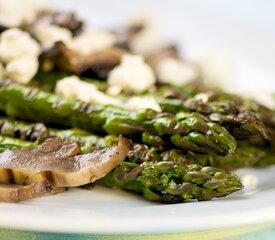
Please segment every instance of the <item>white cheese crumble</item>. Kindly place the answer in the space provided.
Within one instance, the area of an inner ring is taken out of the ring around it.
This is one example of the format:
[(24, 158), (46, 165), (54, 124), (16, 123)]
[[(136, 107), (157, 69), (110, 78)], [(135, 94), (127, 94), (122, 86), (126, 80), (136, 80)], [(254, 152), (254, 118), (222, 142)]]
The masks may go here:
[(0, 37), (0, 60), (5, 63), (11, 61), (20, 57), (28, 55), (38, 57), (38, 56), (40, 52), (40, 47), (36, 40), (31, 37), (30, 34), (14, 27), (3, 32)]
[(161, 32), (157, 25), (148, 15), (144, 15), (137, 18), (129, 24), (145, 26), (144, 27), (144, 28), (136, 34), (133, 37), (130, 42), (130, 47), (133, 52), (144, 56), (148, 56), (156, 52), (163, 47), (165, 43), (162, 36)]
[(241, 179), (241, 181), (244, 187), (244, 191), (249, 192), (256, 189), (259, 182), (258, 178), (255, 176), (251, 174), (245, 174)]
[(234, 67), (232, 62), (231, 59), (223, 55), (218, 54), (211, 52), (213, 53), (206, 53), (197, 58), (194, 62), (198, 67), (200, 71), (202, 79), (206, 85), (212, 87), (217, 88), (221, 88), (225, 90), (229, 90), (235, 83), (234, 82)]
[(58, 82), (56, 86), (55, 92), (60, 95), (67, 98), (75, 98), (85, 102), (92, 103), (96, 103), (104, 105), (110, 104), (115, 105), (120, 105), (120, 102), (116, 99), (109, 96), (98, 90), (94, 84), (85, 82), (81, 80), (76, 76), (71, 76), (63, 79), (59, 81)]
[(49, 3), (47, 1), (43, 0), (0, 0), (0, 24), (9, 27), (18, 27), (23, 24), (25, 23), (29, 23), (33, 22), (40, 12), (44, 11), (50, 9)]
[(111, 89), (114, 87), (121, 90), (121, 91), (139, 93), (143, 92), (151, 87), (155, 84), (156, 80), (155, 74), (149, 65), (145, 63), (143, 57), (138, 55), (133, 55), (125, 54), (122, 58), (120, 65), (114, 68), (109, 74), (108, 79), (108, 83)]
[(200, 94), (196, 94), (194, 97), (195, 99), (201, 101), (203, 103), (207, 103), (209, 99), (209, 96), (205, 93), (198, 93)]
[(93, 103), (105, 105), (112, 105), (120, 107), (128, 110), (133, 111), (144, 108), (149, 108), (154, 110), (160, 112), (161, 110), (160, 106), (154, 98), (149, 96), (139, 97), (132, 97), (128, 99), (121, 99), (110, 96), (98, 90), (94, 84), (86, 82), (81, 80), (76, 76), (70, 76), (58, 81), (56, 87), (55, 92), (60, 95), (66, 98), (73, 99), (77, 99), (89, 103)]
[(74, 51), (80, 55), (88, 55), (92, 53), (100, 51), (110, 47), (114, 45), (115, 41), (115, 35), (107, 31), (91, 30), (85, 30), (79, 35), (74, 38), (68, 46)]
[(55, 42), (61, 41), (66, 44), (70, 44), (70, 43), (72, 40), (72, 34), (68, 29), (55, 25), (50, 24), (46, 25), (41, 25), (43, 26), (37, 25), (35, 29), (35, 34), (38, 39), (41, 43), (43, 47), (48, 47), (52, 46)]
[(135, 96), (130, 98), (129, 99), (123, 107), (129, 110), (134, 111), (139, 110), (137, 109), (142, 109), (147, 108), (152, 109), (158, 112), (161, 112), (161, 108), (159, 104), (157, 102), (155, 98), (153, 97), (146, 96), (142, 97)]
[(37, 72), (39, 64), (37, 57), (29, 55), (26, 55), (11, 61), (7, 64), (6, 68), (6, 72), (9, 77), (13, 80), (17, 82), (25, 84), (29, 82)]
[(166, 83), (173, 84), (171, 85), (181, 86), (185, 84), (195, 80), (198, 76), (198, 71), (196, 71), (195, 67), (190, 64), (191, 63), (184, 62), (180, 60), (172, 58), (167, 58), (160, 62), (156, 69), (156, 72), (158, 77), (161, 82)]

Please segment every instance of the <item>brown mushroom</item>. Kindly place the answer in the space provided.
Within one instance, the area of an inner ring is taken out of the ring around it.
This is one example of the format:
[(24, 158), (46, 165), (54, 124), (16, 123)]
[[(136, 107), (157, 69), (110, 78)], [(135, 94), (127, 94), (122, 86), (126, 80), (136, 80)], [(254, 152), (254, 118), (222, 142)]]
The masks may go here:
[(77, 72), (82, 74), (81, 75), (88, 77), (94, 77), (100, 79), (105, 79), (107, 78), (110, 71), (116, 66), (120, 64), (121, 58), (124, 53), (126, 52), (121, 49), (117, 48), (110, 48), (97, 52), (91, 54), (86, 57), (82, 57), (79, 63)]
[(80, 149), (78, 144), (55, 138), (48, 139), (38, 147), (34, 149), (19, 149), (12, 151), (7, 151), (0, 154), (0, 183), (13, 183), (21, 185), (26, 185), (35, 183), (46, 180), (55, 187), (73, 187), (82, 185), (93, 182), (98, 179), (103, 177), (107, 174), (123, 161), (127, 155), (130, 148), (130, 141), (119, 136), (118, 144), (110, 148), (106, 148), (82, 155), (76, 155), (79, 153)]
[(73, 35), (76, 35), (82, 31), (83, 25), (83, 21), (79, 20), (74, 13), (70, 12), (54, 12), (52, 15), (52, 19), (51, 23), (68, 29), (72, 32)]
[(92, 77), (95, 77), (99, 79), (106, 79), (109, 73), (115, 66), (119, 64), (122, 56), (125, 52), (124, 50), (117, 48), (110, 48), (99, 51), (86, 56), (82, 56), (78, 55), (67, 47), (63, 42), (56, 42), (53, 47), (44, 50), (40, 57), (40, 66), (42, 71), (49, 71), (55, 69), (80, 75)]
[(157, 52), (148, 57), (146, 60), (153, 69), (156, 69), (160, 62), (168, 58), (173, 58), (178, 59), (180, 58), (179, 54), (180, 55), (178, 50), (176, 46), (174, 45), (169, 45), (161, 49)]
[(17, 202), (39, 197), (55, 194), (59, 193), (60, 192), (65, 191), (65, 188), (59, 188), (53, 187), (47, 180), (43, 180), (39, 182), (37, 182), (29, 185), (23, 186), (25, 185), (5, 184), (0, 184), (0, 202)]
[(0, 34), (6, 30), (8, 29), (8, 27), (0, 24)]
[(27, 26), (27, 30), (33, 29), (33, 26), (41, 25), (40, 26), (51, 24), (56, 25), (65, 28), (71, 31), (73, 35), (77, 35), (78, 34), (82, 31), (83, 27), (83, 21), (79, 20), (75, 14), (71, 12), (50, 11), (49, 11), (45, 11), (38, 16), (34, 23), (29, 26)]
[(116, 37), (116, 46), (128, 50), (130, 50), (130, 43), (135, 36), (141, 31), (145, 28), (145, 25), (141, 23), (136, 23), (138, 24), (134, 24), (127, 26), (119, 28), (118, 30), (114, 32)]

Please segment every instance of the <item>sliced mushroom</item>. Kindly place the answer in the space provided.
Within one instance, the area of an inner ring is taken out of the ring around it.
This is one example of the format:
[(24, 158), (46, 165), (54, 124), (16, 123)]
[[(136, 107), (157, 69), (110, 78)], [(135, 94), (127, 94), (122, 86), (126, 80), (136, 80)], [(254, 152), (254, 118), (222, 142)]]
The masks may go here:
[(9, 28), (5, 26), (0, 24), (0, 34), (6, 30)]
[(80, 152), (79, 144), (65, 141), (58, 138), (52, 138), (47, 140), (40, 146), (34, 149), (20, 149), (12, 151), (7, 151), (0, 154), (0, 183), (13, 183), (21, 185), (26, 185), (46, 180), (55, 187), (73, 187), (82, 185), (93, 182), (98, 179), (103, 177), (107, 174), (123, 161), (127, 155), (131, 145), (129, 140), (119, 137), (118, 144), (110, 148), (106, 148), (83, 155), (76, 155)]
[(83, 23), (83, 21), (79, 20), (74, 13), (70, 12), (55, 12), (52, 14), (51, 23), (68, 29), (75, 35), (82, 31)]
[(72, 51), (62, 42), (57, 42), (51, 47), (43, 50), (42, 54), (41, 54), (39, 59), (41, 71), (50, 71), (54, 69), (60, 70), (62, 71), (76, 73), (77, 71), (80, 60), (80, 57)]
[(6, 185), (4, 184), (0, 184), (0, 202), (17, 202), (39, 197), (55, 194), (59, 193), (60, 192), (65, 191), (65, 188), (59, 188), (53, 187), (47, 180), (43, 180), (39, 182), (37, 182), (29, 185), (23, 186), (25, 185), (18, 185), (10, 184)]
[(35, 123), (28, 133), (26, 141), (27, 140), (36, 141), (40, 142), (44, 140), (49, 137), (49, 135), (48, 131), (46, 127), (43, 123)]
[(71, 50), (62, 42), (56, 42), (54, 46), (48, 49), (45, 49), (40, 57), (40, 66), (43, 71), (49, 71), (55, 69), (63, 71), (70, 72), (76, 74), (80, 74), (84, 76), (95, 77), (99, 79), (106, 79), (109, 73), (113, 68), (119, 64), (122, 56), (125, 52), (124, 50), (117, 48), (110, 48), (97, 52), (91, 54), (86, 56), (80, 56), (75, 53)]
[[(9, 120), (1, 119), (0, 117), (0, 134), (2, 134), (6, 132), (9, 132), (9, 134), (12, 134), (12, 137), (19, 138), (23, 140), (26, 140), (34, 142), (37, 141), (37, 142), (41, 142), (48, 138), (49, 136), (48, 130), (47, 130), (46, 126), (42, 123), (36, 123), (32, 124), (30, 128), (26, 131), (22, 126), (22, 129), (11, 126), (12, 125), (10, 121)], [(16, 124), (20, 125), (20, 122), (13, 122)], [(23, 130), (23, 131), (20, 130), (24, 129)]]
[(26, 30), (32, 31), (33, 26), (41, 26), (51, 24), (66, 28), (71, 31), (73, 35), (77, 35), (78, 34), (82, 31), (83, 25), (83, 21), (79, 20), (75, 14), (71, 12), (50, 11), (46, 11), (42, 13), (41, 13), (33, 24), (24, 28), (26, 28)]
[(119, 28), (115, 33), (116, 39), (116, 46), (128, 50), (130, 50), (130, 43), (132, 40), (139, 32), (145, 28), (145, 25), (141, 23), (137, 24), (134, 24), (127, 26)]
[(86, 57), (82, 57), (79, 63), (78, 69), (78, 73), (82, 73), (80, 74), (87, 77), (94, 77), (100, 79), (105, 79), (107, 78), (110, 71), (116, 66), (120, 64), (121, 58), (124, 53), (125, 55), (125, 51), (121, 49), (117, 48), (110, 48), (97, 52), (91, 54)]
[(180, 55), (178, 50), (176, 46), (174, 45), (169, 45), (161, 49), (157, 52), (148, 57), (146, 60), (153, 69), (156, 69), (160, 62), (168, 58), (173, 58), (178, 59), (180, 58), (179, 54)]

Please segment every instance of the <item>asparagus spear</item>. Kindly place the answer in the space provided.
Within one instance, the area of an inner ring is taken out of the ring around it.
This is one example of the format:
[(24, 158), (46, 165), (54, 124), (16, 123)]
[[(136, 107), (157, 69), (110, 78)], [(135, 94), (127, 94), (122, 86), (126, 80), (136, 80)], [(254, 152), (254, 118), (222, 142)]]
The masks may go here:
[(241, 105), (237, 107), (236, 103), (228, 101), (221, 101), (203, 102), (202, 100), (194, 98), (190, 98), (186, 100), (176, 99), (164, 99), (160, 100), (160, 105), (163, 111), (175, 113), (180, 111), (191, 112), (195, 111), (200, 113), (207, 117), (210, 121), (215, 122), (226, 127), (229, 132), (237, 139), (244, 139), (259, 135), (263, 136), (266, 140), (268, 137), (265, 126), (259, 116), (253, 112), (248, 110), (242, 110)]
[(8, 116), (16, 117), (28, 120), (71, 127), (76, 127), (91, 131), (117, 135), (121, 134), (139, 139), (143, 133), (148, 132), (152, 135), (163, 137), (169, 142), (182, 149), (214, 154), (225, 155), (232, 154), (236, 148), (236, 144), (235, 140), (225, 129), (214, 123), (208, 122), (200, 115), (196, 113), (182, 116), (176, 116), (172, 114), (162, 113), (158, 113), (152, 110), (148, 109), (143, 110), (136, 113), (123, 110), (115, 107), (87, 104), (77, 101), (62, 98), (54, 94), (41, 90), (6, 81), (0, 81), (0, 110), (4, 111)]
[(35, 142), (35, 141), (39, 142), (47, 138), (48, 138), (49, 132), (48, 134), (48, 130), (45, 125), (41, 123), (37, 123), (33, 124), (21, 121), (14, 121), (10, 119), (2, 117), (0, 119), (0, 134), (4, 136), (15, 138), (18, 138), (22, 140), (31, 141)]
[[(56, 84), (59, 80), (64, 78), (65, 77), (70, 76), (72, 75), (66, 72), (48, 71), (47, 72), (39, 71), (31, 82), (30, 85), (33, 86), (37, 86), (48, 91), (54, 91)], [(81, 77), (80, 76), (81, 80), (91, 83), (92, 83), (101, 91), (106, 91), (106, 90), (108, 86), (106, 82), (97, 80), (95, 79)]]
[[(249, 143), (244, 146), (244, 143), (240, 144), (234, 156), (225, 157), (207, 154), (201, 154), (190, 151), (185, 153), (178, 149), (167, 149), (158, 146), (154, 147), (150, 147), (145, 144), (134, 144), (133, 150), (129, 152), (127, 160), (128, 161), (140, 164), (144, 162), (172, 161), (176, 163), (194, 163), (203, 166), (208, 166), (217, 167), (223, 169), (230, 170), (242, 167), (251, 166), (258, 162), (267, 162), (266, 158), (267, 154), (269, 156), (267, 147), (256, 147)], [(90, 152), (93, 150), (105, 147), (109, 147), (117, 142), (117, 137), (112, 135), (108, 135), (104, 137), (99, 136), (83, 130), (75, 129), (70, 129), (64, 130), (48, 128), (48, 129), (41, 123), (32, 124), (21, 121), (15, 121), (5, 118), (0, 118), (0, 134), (4, 136), (19, 138), (23, 140), (37, 141), (42, 140), (51, 136), (56, 136), (66, 140), (77, 141), (81, 144), (81, 152), (84, 153)], [(270, 156), (268, 158), (270, 163)]]
[[(275, 113), (269, 109), (254, 102), (243, 99), (237, 95), (229, 94), (220, 91), (210, 92), (208, 91), (205, 95), (208, 101), (204, 102), (191, 95), (184, 89), (178, 89), (173, 86), (161, 86), (153, 91), (153, 95), (158, 99), (161, 107), (164, 112), (177, 113), (181, 111), (187, 112), (194, 111), (202, 113), (212, 121), (226, 126), (230, 132), (235, 136), (233, 137), (244, 139), (256, 135), (262, 135), (266, 140), (268, 135), (266, 132), (263, 122), (264, 122), (266, 126), (272, 125), (273, 129), (275, 126)], [(42, 73), (38, 74), (38, 78), (49, 80), (49, 74), (50, 74), (51, 82), (55, 82), (60, 79), (63, 73), (51, 72), (49, 73)], [(98, 86), (101, 90), (106, 91), (106, 86), (102, 81), (86, 79), (82, 80), (91, 81)]]
[[(182, 162), (161, 161), (157, 163), (144, 162), (143, 164), (139, 164), (131, 162), (124, 162), (113, 170), (113, 171), (100, 181), (97, 181), (96, 184), (112, 187), (130, 190), (142, 195), (147, 199), (155, 201), (170, 203), (182, 202), (189, 199), (205, 200), (209, 200), (213, 198), (223, 197), (242, 188), (242, 184), (236, 175), (215, 168), (207, 167), (202, 167), (196, 164), (186, 164)], [(35, 147), (36, 143), (0, 136), (0, 151), (2, 151), (24, 147)]]
[(246, 167), (250, 167), (255, 165), (262, 161), (268, 154), (269, 156), (269, 152), (266, 148), (262, 148), (253, 146), (241, 146), (243, 147), (238, 147), (236, 152), (234, 156), (225, 157), (209, 155), (210, 154), (196, 154), (192, 152), (188, 151), (187, 158), (189, 162), (194, 162), (203, 166), (211, 166), (226, 170), (234, 170), (240, 168)]
[[(196, 81), (191, 83), (191, 88), (184, 86), (184, 88), (168, 85), (159, 87), (154, 93), (161, 99), (160, 105), (164, 99), (163, 108), (170, 107), (172, 109), (176, 107), (186, 109), (195, 107), (199, 104), (204, 110), (211, 110), (211, 103), (225, 103), (225, 108), (221, 108), (227, 112), (226, 105), (230, 104), (232, 106), (240, 112), (243, 111), (253, 112), (259, 118), (264, 122), (265, 126), (275, 128), (275, 109), (271, 109), (264, 106), (260, 104), (252, 99), (244, 98), (238, 95), (234, 94), (227, 93), (219, 89), (214, 89), (204, 86), (200, 81)], [(198, 101), (197, 96), (203, 93), (206, 97), (204, 102)], [(187, 100), (186, 106), (183, 106), (182, 102), (184, 102)], [(208, 105), (210, 102), (210, 106)]]
[(266, 152), (268, 153), (264, 155), (260, 160), (256, 162), (255, 166), (258, 167), (264, 167), (268, 166), (273, 165), (275, 164), (275, 151), (268, 151), (270, 152)]
[(78, 141), (81, 145), (81, 153), (87, 153), (97, 149), (103, 148), (109, 146), (109, 147), (113, 145), (117, 142), (118, 138), (116, 136), (108, 135), (104, 137), (99, 136), (80, 129), (60, 129), (48, 128), (42, 123), (29, 123), (22, 121), (16, 121), (6, 118), (2, 117), (0, 120), (0, 135), (9, 137), (14, 138), (18, 138), (22, 140), (31, 141), (39, 143), (50, 137), (60, 137), (61, 139), (65, 139), (71, 141)]
[(242, 188), (242, 186), (237, 176), (231, 173), (226, 172), (210, 167), (204, 167), (194, 164), (189, 164), (189, 165), (172, 162), (163, 161), (156, 163), (145, 163), (140, 165), (135, 163), (124, 162), (105, 177), (95, 183), (109, 187), (130, 190), (142, 195), (147, 199), (155, 201), (170, 203), (185, 202), (183, 201), (191, 199), (204, 200), (209, 200), (213, 198), (223, 197)]
[(35, 143), (21, 140), (20, 139), (16, 139), (2, 136), (0, 136), (0, 151), (2, 152), (6, 150), (10, 150), (20, 148), (31, 148), (35, 146)]

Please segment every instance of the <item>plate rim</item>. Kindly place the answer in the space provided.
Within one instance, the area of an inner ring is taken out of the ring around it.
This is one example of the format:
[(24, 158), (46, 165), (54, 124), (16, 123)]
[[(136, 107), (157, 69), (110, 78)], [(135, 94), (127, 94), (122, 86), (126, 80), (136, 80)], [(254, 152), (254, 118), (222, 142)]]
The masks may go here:
[[(165, 234), (191, 232), (208, 231), (222, 229), (226, 229), (268, 224), (274, 222), (275, 222), (275, 206), (271, 206), (263, 209), (247, 210), (240, 213), (238, 212), (232, 212), (231, 214), (214, 216), (209, 215), (199, 218), (195, 216), (188, 216), (188, 218), (178, 217), (152, 218), (147, 218), (149, 219), (139, 217), (135, 218), (131, 218), (131, 223), (129, 226), (129, 218), (109, 217), (102, 217), (94, 216), (91, 214), (82, 216), (72, 216), (71, 218), (65, 215), (58, 215), (49, 213), (45, 214), (41, 211), (37, 214), (26, 216), (28, 210), (17, 212), (16, 216), (10, 213), (8, 209), (1, 209), (0, 228), (4, 228), (31, 231), (61, 233), (101, 234), (110, 234), (114, 235), (125, 234)], [(78, 222), (82, 224), (74, 224)], [(185, 204), (186, 203), (182, 203), (178, 205)]]

